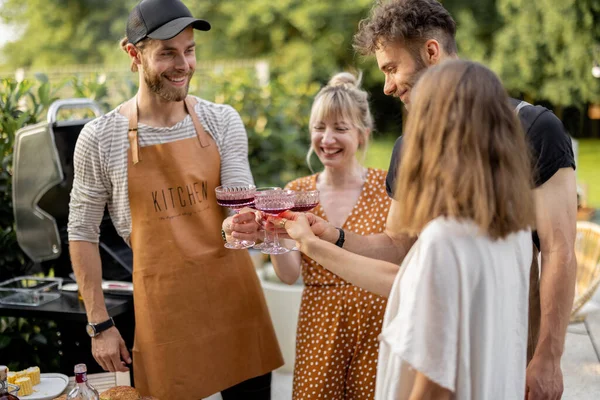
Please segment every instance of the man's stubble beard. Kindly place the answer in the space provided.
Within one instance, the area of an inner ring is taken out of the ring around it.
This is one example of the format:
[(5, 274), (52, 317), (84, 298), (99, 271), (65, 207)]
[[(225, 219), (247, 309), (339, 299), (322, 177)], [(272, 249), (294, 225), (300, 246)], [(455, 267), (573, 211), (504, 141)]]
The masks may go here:
[[(407, 81), (406, 84), (411, 92), (410, 95), (412, 95), (412, 91), (416, 85), (418, 81), (427, 70), (429, 67), (426, 62), (422, 59), (420, 55), (414, 55), (415, 70)], [(401, 100), (399, 95), (404, 91), (399, 88), (396, 93), (395, 92), (393, 96)], [(403, 103), (408, 112), (410, 110), (410, 103)]]
[(190, 82), (195, 70), (190, 70), (187, 76), (187, 83), (185, 87), (179, 89), (171, 88), (166, 88), (161, 75), (154, 73), (152, 69), (145, 63), (143, 63), (143, 74), (144, 80), (151, 92), (155, 93), (165, 100), (168, 101), (173, 101), (177, 102), (182, 101), (186, 98), (189, 91)]

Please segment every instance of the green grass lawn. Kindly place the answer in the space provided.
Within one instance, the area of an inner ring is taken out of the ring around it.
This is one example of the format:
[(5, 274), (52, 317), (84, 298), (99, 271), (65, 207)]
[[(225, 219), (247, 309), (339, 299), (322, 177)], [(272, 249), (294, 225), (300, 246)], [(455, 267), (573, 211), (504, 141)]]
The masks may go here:
[(596, 139), (583, 139), (578, 140), (579, 146), (579, 153), (577, 163), (577, 172), (578, 184), (586, 190), (587, 194), (587, 201), (589, 206), (600, 207), (600, 140)]
[[(596, 139), (582, 139), (578, 140), (579, 146), (579, 153), (577, 163), (577, 174), (578, 184), (584, 188), (587, 192), (588, 206), (600, 207), (600, 140)], [(395, 139), (381, 138), (372, 141), (365, 162), (367, 166), (384, 169), (388, 169), (393, 146)]]
[(395, 139), (391, 138), (380, 138), (370, 141), (369, 147), (365, 162), (365, 165), (368, 167), (378, 168), (388, 170)]

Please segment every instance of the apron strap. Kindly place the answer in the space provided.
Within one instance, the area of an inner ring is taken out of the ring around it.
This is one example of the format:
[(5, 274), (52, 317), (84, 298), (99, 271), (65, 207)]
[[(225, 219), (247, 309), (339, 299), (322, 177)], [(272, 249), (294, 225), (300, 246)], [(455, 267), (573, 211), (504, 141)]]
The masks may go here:
[[(132, 161), (134, 165), (138, 163), (142, 160), (139, 148), (138, 137), (138, 126), (137, 97), (134, 97), (123, 104), (121, 108), (121, 114), (128, 118), (129, 123), (128, 128), (128, 138), (132, 155)], [(198, 117), (194, 110), (194, 106), (199, 102), (194, 98), (189, 96), (184, 99), (185, 106), (191, 118), (202, 149), (210, 146), (210, 141), (207, 133), (200, 122)]]
[(132, 160), (134, 165), (138, 163), (141, 159), (139, 150), (138, 137), (138, 124), (137, 101), (137, 97), (134, 97), (122, 105), (121, 113), (128, 118), (129, 123), (128, 128), (128, 138), (132, 155)]
[(191, 117), (201, 146), (203, 148), (210, 146), (210, 142), (208, 136), (208, 134), (200, 122), (198, 117), (195, 112), (194, 107), (198, 102), (194, 97), (187, 96), (184, 101), (188, 112)]

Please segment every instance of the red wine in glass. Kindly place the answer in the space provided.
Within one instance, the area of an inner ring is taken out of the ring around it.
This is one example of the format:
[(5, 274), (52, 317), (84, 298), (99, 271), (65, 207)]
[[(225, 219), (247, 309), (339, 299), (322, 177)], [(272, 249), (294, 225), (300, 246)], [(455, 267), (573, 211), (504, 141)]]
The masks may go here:
[(297, 205), (291, 209), (291, 211), (298, 212), (307, 212), (315, 208), (319, 203), (311, 203), (313, 204), (309, 204)]
[(221, 206), (232, 208), (236, 209), (234, 208), (240, 207), (249, 206), (254, 204), (254, 197), (246, 197), (248, 198), (236, 199), (221, 199), (217, 198), (217, 203)]
[[(294, 205), (296, 192), (289, 190), (267, 190), (256, 194), (255, 199), (255, 205), (256, 209), (261, 211), (265, 214), (274, 215), (278, 215), (285, 211), (290, 210)], [(262, 249), (262, 252), (268, 254), (282, 254), (287, 252), (290, 250), (280, 245), (276, 229), (275, 228), (273, 245), (268, 248)]]
[[(266, 229), (261, 229), (262, 235), (262, 243), (255, 244), (254, 249), (261, 250), (265, 249), (270, 247), (272, 243), (272, 239), (270, 238)], [(256, 193), (259, 193), (267, 191), (276, 190), (283, 190), (279, 187), (260, 187), (256, 189)], [(263, 221), (267, 221), (267, 215), (263, 213), (262, 216)], [(249, 207), (256, 209), (256, 205), (254, 201)]]
[[(254, 199), (256, 187), (253, 185), (241, 184), (235, 184), (220, 186), (215, 189), (217, 204), (221, 206), (227, 207), (236, 211), (254, 204)], [(253, 246), (256, 242), (252, 241), (239, 240), (234, 238), (233, 241), (225, 243), (224, 247), (232, 249), (245, 249)]]
[(290, 211), (301, 212), (306, 212), (311, 210), (316, 207), (319, 203), (319, 190), (310, 190), (308, 191), (297, 191), (295, 198), (294, 206)]
[(274, 209), (261, 209), (262, 212), (272, 215), (278, 215), (290, 209), (286, 208), (276, 208)]

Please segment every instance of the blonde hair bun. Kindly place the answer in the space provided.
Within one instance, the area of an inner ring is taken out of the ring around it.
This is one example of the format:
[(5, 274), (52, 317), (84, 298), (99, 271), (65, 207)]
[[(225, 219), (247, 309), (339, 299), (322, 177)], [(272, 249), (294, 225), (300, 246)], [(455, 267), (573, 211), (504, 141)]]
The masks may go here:
[(361, 82), (362, 74), (357, 77), (351, 73), (347, 72), (342, 72), (333, 76), (328, 83), (328, 86), (332, 87), (346, 85), (358, 88)]

